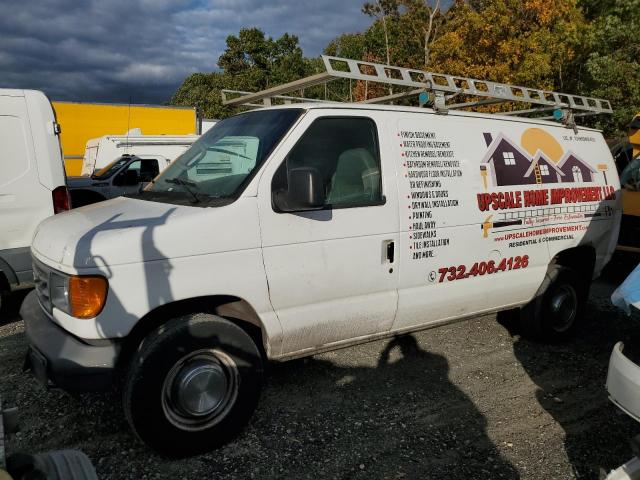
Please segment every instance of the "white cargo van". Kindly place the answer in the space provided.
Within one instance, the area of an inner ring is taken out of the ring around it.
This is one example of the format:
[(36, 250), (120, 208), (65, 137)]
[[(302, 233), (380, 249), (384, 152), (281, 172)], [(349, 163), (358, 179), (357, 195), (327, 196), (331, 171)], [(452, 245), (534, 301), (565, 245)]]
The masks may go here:
[[(243, 113), (219, 122), (136, 197), (115, 199), (73, 211), (42, 223), (31, 246), (39, 285), (22, 306), (33, 371), (41, 381), (68, 389), (108, 388), (117, 372), (124, 375), (124, 410), (138, 437), (165, 455), (184, 455), (204, 451), (228, 441), (246, 424), (258, 402), (265, 360), (284, 360), (440, 325), (483, 313), (522, 307), (522, 325), (531, 337), (553, 341), (568, 337), (579, 323), (592, 277), (598, 275), (614, 249), (620, 216), (616, 168), (600, 131), (533, 119), (429, 108), (361, 104), (301, 103)], [(249, 97), (251, 103), (279, 92), (274, 89)], [(597, 109), (609, 108), (601, 100), (594, 100)], [(299, 82), (281, 88), (300, 89)], [(215, 166), (200, 174), (201, 165)]]
[(3, 295), (13, 288), (33, 284), (31, 255), (29, 249), (36, 226), (45, 218), (69, 208), (69, 199), (65, 181), (65, 174), (58, 134), (59, 129), (51, 103), (41, 91), (0, 89), (0, 310)]
[(129, 135), (107, 135), (87, 141), (81, 174), (82, 176), (91, 175), (96, 171), (104, 168), (123, 155), (134, 155), (140, 158), (155, 159), (160, 170), (164, 169), (167, 165), (190, 147), (200, 136), (194, 135), (142, 135), (138, 128)]

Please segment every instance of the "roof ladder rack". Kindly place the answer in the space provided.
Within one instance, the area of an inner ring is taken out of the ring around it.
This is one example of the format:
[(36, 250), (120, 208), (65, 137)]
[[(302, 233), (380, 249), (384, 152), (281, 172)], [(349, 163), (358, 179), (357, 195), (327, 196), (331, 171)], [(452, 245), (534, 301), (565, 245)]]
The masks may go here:
[[(360, 103), (389, 103), (406, 97), (419, 96), (421, 106), (427, 104), (442, 112), (451, 109), (471, 108), (489, 104), (504, 103), (530, 104), (531, 108), (501, 113), (508, 115), (525, 115), (552, 110), (575, 112), (576, 116), (603, 114), (613, 113), (609, 100), (531, 88), (489, 81), (356, 60), (323, 55), (322, 59), (326, 71), (318, 74), (254, 93), (235, 91), (223, 91), (223, 105), (229, 105), (257, 107), (271, 105), (273, 99), (284, 103), (301, 102), (329, 102), (324, 100), (285, 95), (294, 92), (302, 91), (307, 88), (340, 79), (345, 79), (405, 87), (403, 91), (380, 97), (366, 99)], [(450, 100), (460, 95), (472, 98), (468, 101), (446, 104)], [(554, 113), (553, 119), (566, 121), (575, 115)], [(230, 94), (236, 94), (236, 98), (229, 98)]]

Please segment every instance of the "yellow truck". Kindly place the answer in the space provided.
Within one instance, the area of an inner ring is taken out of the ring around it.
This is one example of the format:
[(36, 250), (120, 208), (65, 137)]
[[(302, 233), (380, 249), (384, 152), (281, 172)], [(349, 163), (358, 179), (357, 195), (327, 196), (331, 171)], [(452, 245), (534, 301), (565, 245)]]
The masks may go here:
[(185, 135), (198, 133), (198, 123), (195, 107), (178, 107), (143, 105), (109, 104), (67, 102), (53, 102), (57, 117), (57, 121), (61, 126), (61, 139), (67, 176), (76, 176), (81, 174), (86, 144), (88, 140), (106, 135), (123, 135), (133, 129), (139, 129), (145, 135)]

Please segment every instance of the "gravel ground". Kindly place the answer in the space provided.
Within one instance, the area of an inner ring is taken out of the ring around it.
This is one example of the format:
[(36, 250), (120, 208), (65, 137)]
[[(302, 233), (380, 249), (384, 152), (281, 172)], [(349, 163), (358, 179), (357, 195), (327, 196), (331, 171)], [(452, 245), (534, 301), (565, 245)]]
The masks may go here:
[(23, 431), (9, 440), (9, 450), (35, 452), (53, 449), (80, 448), (92, 458), (101, 479), (209, 478), (224, 479), (320, 478), (449, 479), (543, 479), (598, 478), (599, 471), (613, 469), (633, 456), (627, 440), (640, 432), (640, 425), (617, 410), (608, 400), (604, 385), (609, 355), (615, 342), (623, 340), (633, 355), (640, 353), (640, 315), (630, 319), (610, 306), (608, 296), (624, 276), (619, 264), (593, 286), (585, 325), (575, 340), (559, 346), (538, 345), (521, 339), (515, 326), (508, 321), (499, 322), (491, 315), (393, 340), (385, 340), (269, 367), (267, 383), (258, 411), (243, 434), (227, 446), (205, 455), (178, 461), (165, 460), (149, 451), (132, 436), (121, 412), (119, 398), (114, 394), (94, 394), (74, 397), (59, 391), (46, 391), (29, 375), (21, 371), (26, 342), (17, 310), (24, 293), (14, 296), (0, 323), (0, 394), (5, 404), (20, 406)]

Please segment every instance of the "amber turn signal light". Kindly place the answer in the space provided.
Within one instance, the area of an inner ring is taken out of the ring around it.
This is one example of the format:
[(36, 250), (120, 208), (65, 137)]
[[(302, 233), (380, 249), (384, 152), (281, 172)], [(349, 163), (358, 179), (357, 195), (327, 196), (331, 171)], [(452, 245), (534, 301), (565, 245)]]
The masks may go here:
[(106, 278), (99, 276), (73, 276), (69, 278), (69, 299), (70, 313), (73, 317), (81, 319), (87, 319), (96, 317), (102, 310), (106, 301), (108, 285)]

